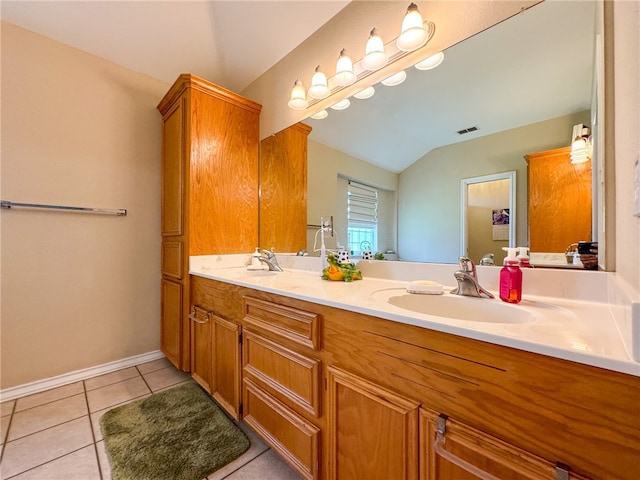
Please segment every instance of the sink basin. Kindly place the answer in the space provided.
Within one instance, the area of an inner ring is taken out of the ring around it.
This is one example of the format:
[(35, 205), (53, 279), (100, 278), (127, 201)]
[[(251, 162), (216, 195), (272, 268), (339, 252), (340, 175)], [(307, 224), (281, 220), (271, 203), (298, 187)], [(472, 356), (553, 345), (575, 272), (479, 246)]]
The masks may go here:
[(407, 294), (405, 289), (395, 288), (379, 290), (373, 293), (373, 296), (393, 306), (416, 313), (467, 321), (491, 323), (506, 323), (510, 324), (532, 322), (536, 320), (535, 314), (520, 306), (510, 304), (494, 299), (470, 297), (450, 294), (436, 295)]

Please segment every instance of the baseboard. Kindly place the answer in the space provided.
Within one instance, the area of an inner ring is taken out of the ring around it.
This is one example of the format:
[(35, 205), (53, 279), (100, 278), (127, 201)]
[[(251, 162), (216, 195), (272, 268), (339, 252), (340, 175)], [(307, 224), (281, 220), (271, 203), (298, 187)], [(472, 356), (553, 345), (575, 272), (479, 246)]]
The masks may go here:
[(164, 358), (164, 354), (158, 350), (92, 367), (52, 377), (5, 389), (0, 391), (0, 398), (2, 402), (33, 394), (72, 383), (108, 373), (125, 368), (152, 361), (157, 359)]

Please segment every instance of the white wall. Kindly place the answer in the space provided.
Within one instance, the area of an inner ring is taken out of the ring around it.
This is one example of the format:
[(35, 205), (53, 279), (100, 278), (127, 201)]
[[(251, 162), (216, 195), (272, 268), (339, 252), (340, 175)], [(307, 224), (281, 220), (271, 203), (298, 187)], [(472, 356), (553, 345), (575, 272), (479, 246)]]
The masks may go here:
[(616, 207), (615, 211), (616, 221), (616, 270), (619, 276), (634, 289), (636, 295), (640, 295), (640, 219), (633, 216), (634, 182), (634, 163), (640, 161), (640, 95), (638, 86), (640, 85), (640, 2), (616, 1), (614, 7), (615, 109), (615, 185)]
[(17, 202), (128, 209), (125, 217), (17, 209), (3, 210), (0, 217), (2, 232), (1, 257), (1, 385), (3, 389), (159, 349), (160, 199), (161, 118), (155, 107), (170, 86), (9, 24), (2, 23), (2, 138), (1, 199)]

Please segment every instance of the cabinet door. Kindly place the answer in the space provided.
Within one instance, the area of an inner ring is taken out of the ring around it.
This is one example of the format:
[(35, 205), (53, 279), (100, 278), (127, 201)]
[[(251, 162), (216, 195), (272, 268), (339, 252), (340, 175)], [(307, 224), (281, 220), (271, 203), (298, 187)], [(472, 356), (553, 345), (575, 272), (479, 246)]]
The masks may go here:
[(212, 342), (211, 313), (197, 306), (192, 306), (191, 312), (189, 318), (191, 322), (190, 329), (191, 353), (191, 374), (193, 379), (204, 388), (207, 392), (211, 393)]
[(183, 99), (180, 99), (163, 118), (162, 171), (162, 196), (161, 221), (162, 235), (178, 236), (183, 234), (183, 205), (184, 199), (183, 194), (185, 161), (183, 157), (184, 145)]
[(240, 344), (241, 326), (212, 314), (212, 363), (211, 392), (213, 396), (233, 418), (240, 419), (241, 380), (241, 351)]
[(557, 465), (464, 424), (452, 420), (425, 409), (420, 409), (420, 452), (421, 480), (541, 480), (564, 479), (586, 480), (586, 477), (575, 474), (565, 465)]
[(166, 356), (177, 368), (181, 368), (182, 340), (182, 312), (183, 290), (182, 284), (162, 278), (161, 283), (161, 350)]
[(418, 479), (418, 412), (419, 404), (354, 375), (333, 367), (328, 367), (328, 393), (329, 479), (344, 480), (358, 479), (377, 480)]

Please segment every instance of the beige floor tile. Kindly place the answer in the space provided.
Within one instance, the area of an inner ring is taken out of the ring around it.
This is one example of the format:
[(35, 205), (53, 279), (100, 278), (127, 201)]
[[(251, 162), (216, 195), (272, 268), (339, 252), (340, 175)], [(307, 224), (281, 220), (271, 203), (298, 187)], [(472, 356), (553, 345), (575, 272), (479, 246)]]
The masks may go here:
[(16, 413), (13, 417), (7, 441), (11, 441), (51, 427), (57, 425), (88, 415), (88, 411), (86, 399), (84, 393), (55, 401)]
[(42, 392), (17, 399), (16, 407), (14, 413), (41, 405), (64, 398), (79, 394), (84, 392), (84, 388), (82, 382), (76, 382), (71, 384), (59, 387)]
[(87, 392), (87, 396), (90, 412), (95, 412), (134, 399), (141, 397), (150, 393), (149, 389), (141, 377), (136, 377), (111, 385), (103, 387)]
[(0, 416), (2, 417), (10, 415), (13, 413), (13, 409), (16, 401), (14, 400), (9, 400), (11, 401), (4, 402), (0, 404)]
[(103, 437), (99, 422), (101, 417), (108, 411), (119, 406), (149, 397), (152, 394), (147, 394), (116, 405), (111, 406), (105, 409), (90, 413), (90, 418), (93, 430), (94, 436), (96, 442), (101, 441)]
[(95, 447), (91, 445), (81, 449), (14, 477), (10, 480), (100, 480), (100, 475), (98, 461), (96, 455)]
[(171, 362), (167, 359), (165, 357), (149, 362), (137, 365), (137, 369), (143, 374), (149, 373), (153, 371), (163, 369), (169, 367), (175, 368)]
[(87, 391), (113, 384), (139, 376), (138, 370), (134, 367), (130, 367), (103, 375), (102, 375), (85, 380), (85, 387)]
[(299, 480), (302, 478), (294, 471), (272, 450), (267, 450), (248, 464), (227, 477), (227, 480)]
[(251, 442), (250, 448), (242, 455), (237, 459), (223, 467), (207, 477), (207, 480), (221, 480), (226, 478), (227, 476), (241, 468), (253, 460), (268, 449), (268, 447), (260, 438), (260, 437), (244, 424), (240, 424), (240, 428), (247, 434)]
[(4, 448), (2, 463), (2, 473), (4, 479), (45, 464), (70, 453), (92, 444), (93, 440), (89, 418), (86, 416), (7, 443)]
[(156, 392), (162, 389), (179, 384), (190, 378), (189, 374), (179, 371), (174, 366), (162, 369), (151, 372), (152, 373), (142, 374), (145, 380), (153, 392)]
[(103, 440), (96, 443), (96, 447), (98, 456), (98, 458), (103, 480), (111, 480), (111, 472), (107, 454), (105, 448)]
[(10, 415), (5, 417), (0, 418), (0, 445), (4, 444), (9, 427), (11, 419)]

